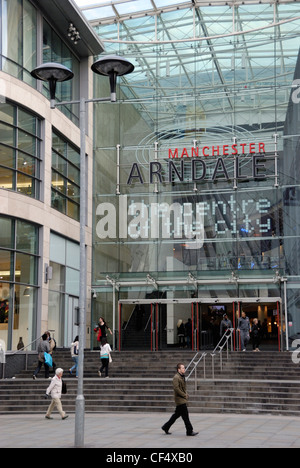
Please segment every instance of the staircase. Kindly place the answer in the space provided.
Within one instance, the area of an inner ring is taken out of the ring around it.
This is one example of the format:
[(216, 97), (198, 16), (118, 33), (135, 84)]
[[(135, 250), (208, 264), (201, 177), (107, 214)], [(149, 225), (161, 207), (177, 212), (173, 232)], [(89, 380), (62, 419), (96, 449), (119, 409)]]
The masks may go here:
[[(219, 357), (215, 356), (215, 379), (212, 380), (210, 354), (206, 359), (206, 380), (203, 379), (203, 364), (200, 364), (198, 371), (198, 389), (195, 393), (193, 375), (188, 382), (189, 400), (189, 412), (238, 413), (300, 415), (300, 366), (293, 364), (290, 352), (256, 353), (247, 353), (230, 353), (228, 361), (223, 356), (223, 368), (221, 372)], [(169, 412), (174, 410), (172, 379), (176, 371), (176, 363), (183, 362), (186, 366), (195, 354), (191, 350), (176, 350), (169, 351), (154, 352), (146, 351), (113, 352), (113, 362), (110, 366), (109, 379), (99, 378), (97, 374), (100, 364), (99, 351), (85, 351), (84, 390), (86, 412), (137, 411), (154, 411)], [(39, 374), (37, 380), (31, 379), (35, 365), (27, 371), (23, 371), (14, 379), (0, 380), (0, 413), (44, 413), (49, 403), (43, 396), (49, 383), (44, 377), (43, 368)], [(67, 382), (68, 392), (62, 399), (64, 409), (69, 413), (74, 412), (77, 387), (77, 379), (68, 375), (68, 370), (72, 363), (69, 350), (55, 352), (54, 359), (57, 365), (65, 370), (64, 378)]]

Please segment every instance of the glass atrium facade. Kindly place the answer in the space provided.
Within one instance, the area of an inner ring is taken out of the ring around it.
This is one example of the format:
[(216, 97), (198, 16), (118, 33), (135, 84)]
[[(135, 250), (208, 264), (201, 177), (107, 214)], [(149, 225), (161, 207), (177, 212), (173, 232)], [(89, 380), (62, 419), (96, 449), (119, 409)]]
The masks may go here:
[[(200, 348), (211, 319), (218, 320), (226, 310), (234, 324), (242, 310), (266, 323), (269, 335), (277, 340), (280, 350), (289, 345), (288, 338), (300, 333), (299, 299), (300, 295), (299, 159), (300, 45), (300, 25), (299, 2), (234, 2), (234, 6), (219, 2), (159, 2), (117, 2), (97, 3), (83, 11), (106, 46), (105, 53), (123, 55), (135, 65), (134, 73), (119, 79), (118, 104), (95, 103), (94, 219), (93, 270), (92, 283), (98, 297), (94, 302), (94, 322), (102, 314), (118, 332), (118, 345), (125, 346), (125, 331), (138, 303), (144, 314), (151, 303), (151, 317), (157, 313), (157, 323), (149, 317), (156, 335), (156, 349), (176, 343), (176, 320), (192, 318)], [(106, 78), (95, 77), (95, 97), (108, 95)]]

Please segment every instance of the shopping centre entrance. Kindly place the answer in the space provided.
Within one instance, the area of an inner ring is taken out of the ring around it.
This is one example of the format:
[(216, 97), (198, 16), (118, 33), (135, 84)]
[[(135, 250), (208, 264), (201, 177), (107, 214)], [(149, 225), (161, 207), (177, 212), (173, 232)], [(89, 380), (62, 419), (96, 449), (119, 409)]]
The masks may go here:
[[(156, 302), (152, 299), (136, 300), (119, 300), (118, 316), (119, 320), (119, 329), (117, 346), (119, 350), (140, 349), (155, 351), (176, 348), (197, 350), (214, 349), (222, 336), (221, 323), (225, 314), (231, 322), (232, 326), (235, 330), (233, 344), (233, 350), (240, 351), (240, 339), (238, 329), (238, 321), (244, 311), (252, 324), (253, 320), (257, 318), (261, 327), (261, 351), (283, 351), (283, 332), (282, 303), (281, 298), (228, 298), (187, 299), (161, 299)], [(248, 350), (252, 349), (251, 341), (248, 345)]]

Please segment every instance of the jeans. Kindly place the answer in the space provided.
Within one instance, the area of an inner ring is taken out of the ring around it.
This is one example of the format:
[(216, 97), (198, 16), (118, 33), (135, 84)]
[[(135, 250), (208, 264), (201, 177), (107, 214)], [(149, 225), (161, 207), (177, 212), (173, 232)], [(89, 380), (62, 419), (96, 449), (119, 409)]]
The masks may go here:
[(180, 416), (181, 417), (183, 419), (186, 429), (187, 436), (193, 432), (193, 427), (189, 419), (188, 409), (186, 404), (182, 404), (177, 406), (174, 414), (173, 414), (168, 422), (164, 424), (163, 429), (164, 430), (168, 432), (170, 428)]
[(37, 376), (38, 373), (41, 369), (42, 365), (44, 365), (45, 373), (45, 378), (49, 378), (49, 366), (44, 362), (38, 361), (38, 365), (36, 369), (35, 370), (33, 375), (36, 376)]
[(101, 358), (101, 361), (102, 365), (100, 369), (101, 374), (105, 368), (105, 377), (109, 376), (108, 375), (109, 358)]
[(70, 370), (71, 374), (73, 370), (76, 369), (76, 377), (78, 377), (78, 356), (73, 356), (72, 359), (74, 363), (74, 365)]

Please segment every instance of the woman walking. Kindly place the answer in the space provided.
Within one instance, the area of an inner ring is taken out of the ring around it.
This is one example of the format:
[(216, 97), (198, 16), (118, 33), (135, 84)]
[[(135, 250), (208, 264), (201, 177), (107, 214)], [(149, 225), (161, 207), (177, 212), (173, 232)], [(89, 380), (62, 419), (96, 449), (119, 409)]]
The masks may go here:
[(76, 377), (78, 377), (78, 358), (79, 342), (79, 338), (77, 335), (71, 345), (71, 357), (74, 363), (74, 364), (69, 370), (71, 376), (72, 374), (73, 370), (76, 370)]
[(112, 332), (111, 330), (108, 326), (102, 316), (101, 318), (100, 316), (99, 321), (97, 327), (95, 327), (94, 331), (97, 332), (97, 340), (99, 343), (100, 344), (105, 337), (105, 339), (107, 338), (107, 334), (106, 330), (108, 330), (112, 336)]
[(63, 420), (68, 418), (68, 417), (63, 410), (61, 402), (62, 386), (62, 381), (63, 369), (59, 368), (56, 369), (56, 374), (52, 379), (50, 384), (46, 391), (47, 398), (51, 393), (52, 400), (46, 414), (45, 418), (48, 419), (54, 419), (52, 418), (51, 418), (51, 414), (55, 406), (56, 406)]
[(102, 365), (99, 371), (98, 370), (98, 375), (101, 377), (102, 374), (105, 369), (105, 378), (108, 378), (108, 370), (110, 358), (110, 352), (112, 351), (110, 346), (105, 338), (103, 338), (100, 347), (100, 356)]

